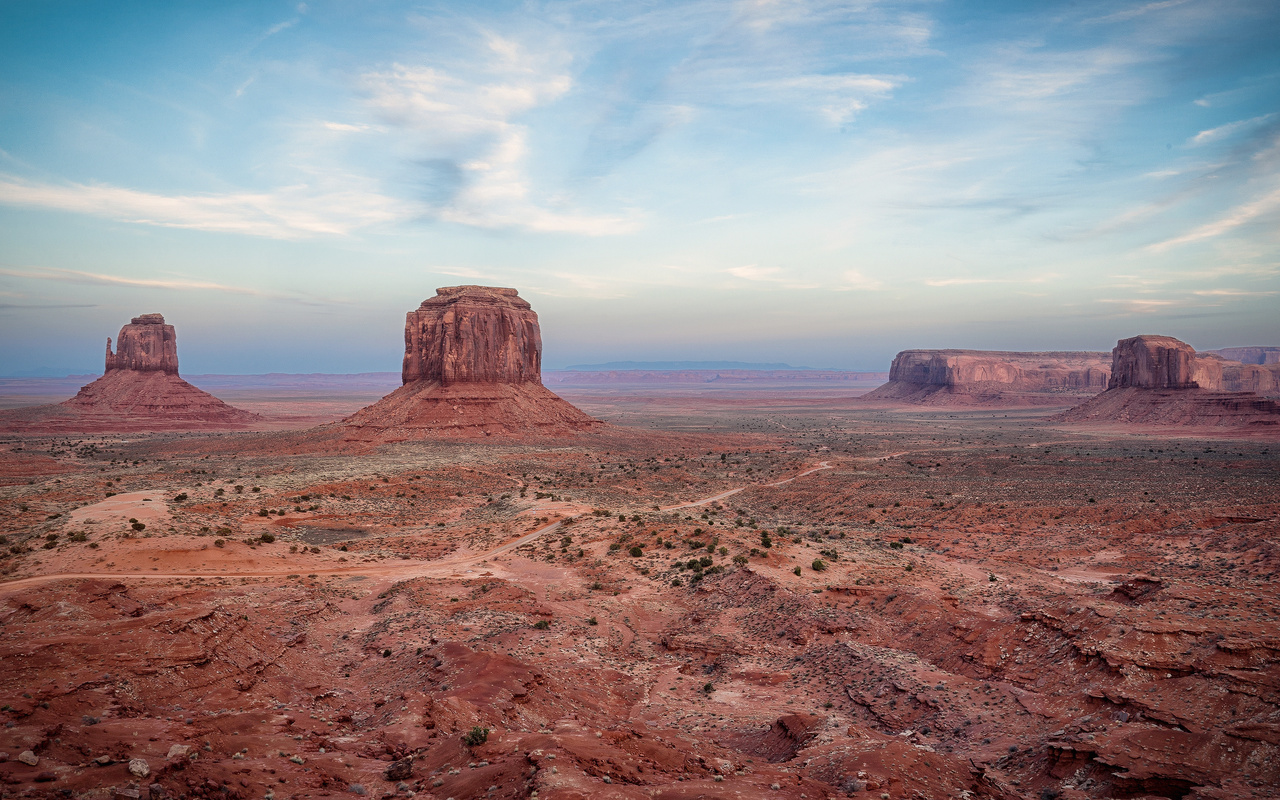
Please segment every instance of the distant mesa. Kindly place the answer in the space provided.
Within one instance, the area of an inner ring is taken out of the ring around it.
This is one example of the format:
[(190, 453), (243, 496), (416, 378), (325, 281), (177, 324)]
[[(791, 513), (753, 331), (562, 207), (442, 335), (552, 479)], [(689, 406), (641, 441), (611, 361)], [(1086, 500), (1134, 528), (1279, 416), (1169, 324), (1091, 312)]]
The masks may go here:
[(728, 361), (615, 361), (599, 364), (573, 365), (563, 368), (563, 372), (605, 372), (628, 371), (719, 371), (724, 370), (747, 371), (813, 371), (812, 367), (798, 367), (783, 363), (771, 363)]
[(546, 389), (541, 382), (542, 343), (537, 315), (515, 289), (468, 285), (440, 288), (435, 295), (407, 314), (401, 388), (335, 425), (345, 430), (345, 438), (377, 443), (440, 437), (521, 436), (564, 436), (604, 425)]
[(263, 421), (258, 415), (231, 406), (179, 378), (175, 329), (159, 314), (146, 314), (135, 318), (120, 330), (113, 353), (111, 338), (107, 339), (104, 375), (81, 389), (75, 397), (58, 404), (15, 409), (0, 413), (0, 431), (19, 433), (182, 431), (244, 429)]
[(1243, 347), (1222, 348), (1217, 350), (1203, 351), (1201, 355), (1215, 355), (1227, 360), (1238, 362), (1247, 365), (1268, 365), (1280, 363), (1280, 347), (1251, 346)]
[(1106, 352), (1025, 352), (946, 349), (942, 350), (908, 350), (898, 353), (892, 363), (887, 383), (862, 396), (862, 400), (937, 406), (997, 407), (1063, 405), (1105, 390), (1111, 374), (1111, 358)]
[(1258, 365), (1229, 361), (1218, 354), (1199, 354), (1188, 344), (1169, 336), (1142, 335), (1118, 341), (1112, 353), (1112, 371), (1107, 391), (1056, 417), (1057, 421), (1076, 423), (1120, 423), (1124, 424), (1224, 428), (1243, 428), (1280, 432), (1280, 404), (1262, 395), (1275, 393), (1280, 377), (1280, 365)]

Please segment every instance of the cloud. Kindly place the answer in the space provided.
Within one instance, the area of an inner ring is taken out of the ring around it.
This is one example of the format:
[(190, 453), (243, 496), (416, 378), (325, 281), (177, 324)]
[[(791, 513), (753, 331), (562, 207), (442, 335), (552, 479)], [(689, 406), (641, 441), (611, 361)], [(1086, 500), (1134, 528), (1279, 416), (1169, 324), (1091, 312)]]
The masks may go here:
[(1275, 189), (1267, 194), (1248, 202), (1236, 206), (1223, 216), (1215, 221), (1199, 226), (1184, 234), (1150, 245), (1148, 249), (1157, 252), (1163, 251), (1173, 247), (1217, 237), (1280, 209), (1280, 189)]
[(454, 165), (450, 171), (462, 178), (446, 197), (436, 201), (435, 215), (442, 220), (481, 228), (522, 228), (527, 230), (599, 236), (627, 233), (638, 229), (638, 219), (622, 215), (585, 214), (535, 199), (527, 169), (529, 157), (528, 128), (517, 121), (521, 115), (563, 97), (574, 84), (563, 66), (568, 54), (553, 52), (532, 53), (512, 39), (490, 34), (483, 39), (489, 56), (479, 74), (467, 75), (464, 70), (448, 70), (441, 67), (395, 65), (387, 70), (367, 73), (363, 78), (369, 108), (383, 121), (406, 137), (406, 146), (419, 152), (418, 163)]
[(743, 280), (760, 281), (783, 281), (782, 268), (774, 267), (762, 267), (752, 264), (724, 269), (724, 271)]
[(1084, 21), (1091, 23), (1104, 22), (1117, 22), (1130, 20), (1148, 14), (1184, 5), (1191, 0), (1160, 0), (1118, 11), (1102, 16), (1092, 18)]
[(967, 285), (996, 284), (1040, 284), (1049, 282), (1059, 277), (1056, 273), (1047, 273), (1043, 275), (1021, 278), (987, 278), (965, 277), (943, 278), (928, 278), (923, 280), (924, 284), (931, 287), (943, 287)]
[(0, 204), (44, 208), (92, 215), (131, 223), (241, 234), (280, 239), (295, 239), (321, 235), (344, 236), (360, 228), (408, 219), (416, 210), (403, 202), (372, 191), (343, 186), (328, 188), (299, 185), (261, 192), (236, 192), (219, 194), (165, 195), (106, 185), (40, 183), (0, 173)]
[(1214, 128), (1201, 131), (1187, 141), (1189, 146), (1199, 146), (1228, 137), (1242, 130), (1261, 124), (1275, 117), (1275, 112), (1229, 123)]
[(339, 304), (345, 301), (327, 300), (319, 301), (299, 295), (267, 291), (251, 287), (222, 284), (214, 282), (176, 278), (162, 279), (138, 278), (58, 268), (0, 268), (0, 275), (10, 277), (88, 285), (120, 286), (181, 291), (209, 291), (287, 301), (307, 305), (328, 305)]

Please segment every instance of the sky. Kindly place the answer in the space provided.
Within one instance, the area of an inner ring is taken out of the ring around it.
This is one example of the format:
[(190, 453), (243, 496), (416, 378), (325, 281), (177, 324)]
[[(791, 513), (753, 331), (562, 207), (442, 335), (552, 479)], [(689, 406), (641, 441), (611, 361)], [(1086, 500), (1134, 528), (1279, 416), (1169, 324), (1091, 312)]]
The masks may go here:
[(929, 347), (1110, 350), (1117, 339), (1141, 333), (1173, 334), (1199, 348), (1280, 343), (1280, 5), (1272, 0), (1180, 0), (1080, 2), (737, 0), (416, 3), (344, 0), (203, 3), (9, 0), (0, 6), (0, 376), (100, 373), (104, 341), (135, 315), (159, 311), (176, 327), (183, 373), (358, 372), (399, 370), (404, 315), (441, 286), (475, 283), (516, 287), (541, 316), (545, 368), (619, 360), (733, 360), (881, 371), (899, 349)]

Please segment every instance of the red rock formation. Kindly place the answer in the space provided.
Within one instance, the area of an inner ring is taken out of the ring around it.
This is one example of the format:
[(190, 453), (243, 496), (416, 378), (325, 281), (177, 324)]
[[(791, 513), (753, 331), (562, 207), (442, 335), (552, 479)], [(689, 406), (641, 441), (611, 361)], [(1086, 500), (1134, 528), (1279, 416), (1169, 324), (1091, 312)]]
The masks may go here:
[(105, 366), (105, 372), (116, 370), (131, 370), (143, 372), (157, 371), (173, 375), (178, 375), (178, 363), (176, 345), (176, 333), (172, 325), (165, 324), (163, 316), (157, 312), (133, 318), (129, 324), (122, 327), (117, 340), (117, 351), (113, 354), (111, 338), (107, 338)]
[(1280, 347), (1254, 346), (1243, 347), (1223, 348), (1218, 350), (1202, 351), (1202, 355), (1217, 355), (1229, 361), (1234, 361), (1249, 365), (1267, 365), (1280, 364)]
[(439, 288), (436, 296), (423, 301), (418, 309), (407, 314), (402, 379), (404, 384), (420, 381), (437, 382), (445, 386), (457, 383), (539, 383), (542, 347), (537, 316), (528, 302), (518, 297), (516, 289), (469, 286)]
[(563, 435), (600, 426), (598, 422), (546, 389), (541, 383), (541, 338), (537, 315), (514, 289), (473, 286), (445, 287), (407, 315), (401, 388), (337, 424), (348, 440), (386, 442), (443, 436), (486, 436)]
[[(1107, 391), (1056, 417), (1057, 421), (1076, 423), (1119, 423), (1129, 425), (1173, 425), (1189, 427), (1240, 428), (1270, 432), (1280, 429), (1280, 405), (1251, 392), (1231, 391), (1231, 387), (1241, 385), (1243, 365), (1226, 362), (1216, 356), (1199, 356), (1190, 345), (1168, 336), (1143, 335), (1119, 341), (1113, 351), (1112, 373)], [(1270, 374), (1253, 374), (1255, 384), (1265, 385)]]
[(934, 405), (1036, 405), (1062, 403), (1062, 395), (1075, 396), (1097, 393), (1106, 387), (1109, 375), (1109, 360), (1106, 353), (1080, 352), (1018, 352), (955, 350), (908, 350), (898, 353), (893, 362), (887, 383), (862, 397), (874, 401), (894, 401)]
[(74, 397), (59, 404), (16, 409), (0, 413), (0, 431), (34, 433), (244, 429), (262, 421), (258, 415), (231, 406), (179, 378), (175, 331), (160, 314), (147, 314), (135, 318), (121, 329), (114, 354), (108, 337), (104, 375), (81, 389)]

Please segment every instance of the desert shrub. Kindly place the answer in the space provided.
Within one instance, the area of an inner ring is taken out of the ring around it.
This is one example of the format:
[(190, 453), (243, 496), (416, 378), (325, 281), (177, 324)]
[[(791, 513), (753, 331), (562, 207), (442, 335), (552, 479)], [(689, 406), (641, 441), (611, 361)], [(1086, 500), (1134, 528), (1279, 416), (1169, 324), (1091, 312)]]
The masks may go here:
[(83, 542), (87, 541), (87, 534), (82, 531), (71, 533), (70, 538), (71, 540), (77, 542)]
[(533, 628), (539, 630), (548, 630), (551, 625), (549, 621), (545, 620), (540, 620), (533, 624)]
[(185, 502), (188, 498), (188, 494), (184, 492), (185, 493), (180, 493), (174, 497), (174, 502)]
[(587, 624), (593, 626), (598, 625), (598, 621), (596, 617), (592, 616), (587, 619)]
[(214, 542), (214, 546), (221, 548), (225, 546), (225, 540), (221, 538), (217, 538)]
[(276, 537), (272, 533), (268, 532), (263, 532), (260, 537), (260, 541), (264, 543), (273, 543)]
[(739, 554), (734, 556), (732, 560), (736, 564), (740, 566), (747, 564), (749, 560), (747, 556)]
[(796, 566), (793, 571), (795, 575), (800, 576), (802, 573), (801, 567), (797, 566)]
[(811, 566), (814, 571), (822, 571), (826, 569), (826, 563), (821, 559), (816, 559), (812, 562)]
[(146, 528), (146, 524), (139, 522), (132, 522), (131, 525), (132, 530), (140, 532)]
[(643, 556), (644, 552), (641, 546), (635, 545), (630, 548), (628, 552), (630, 556), (634, 557), (638, 557)]
[(262, 517), (266, 517), (270, 515), (270, 511), (265, 508), (261, 508), (258, 512), (258, 516)]
[(462, 743), (468, 747), (476, 747), (486, 742), (489, 734), (489, 729), (476, 726), (462, 736)]

